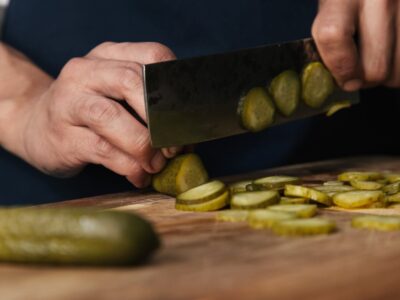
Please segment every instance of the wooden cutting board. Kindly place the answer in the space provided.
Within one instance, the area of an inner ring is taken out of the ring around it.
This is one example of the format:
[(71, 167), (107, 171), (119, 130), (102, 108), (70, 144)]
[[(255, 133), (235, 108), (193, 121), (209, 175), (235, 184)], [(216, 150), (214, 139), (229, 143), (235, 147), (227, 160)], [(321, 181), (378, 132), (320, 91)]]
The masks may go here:
[[(336, 220), (340, 231), (332, 235), (301, 238), (278, 237), (267, 231), (250, 230), (245, 223), (223, 223), (215, 220), (215, 213), (193, 213), (175, 211), (173, 198), (158, 194), (133, 192), (57, 203), (51, 206), (93, 206), (109, 209), (119, 209), (137, 212), (152, 221), (163, 240), (163, 247), (149, 263), (138, 267), (118, 268), (54, 267), (45, 266), (0, 265), (0, 299), (191, 299), (392, 299), (400, 299), (400, 232), (375, 232), (350, 228), (349, 221), (355, 213), (328, 210), (322, 211), (321, 215)], [(306, 181), (315, 182), (333, 179), (338, 172), (352, 169), (385, 170), (400, 171), (400, 159), (392, 157), (364, 157), (306, 164), (262, 171), (244, 176), (236, 176), (224, 179), (228, 181), (251, 178), (271, 174), (283, 174), (300, 176)], [(396, 209), (389, 209), (383, 213), (400, 214)], [(382, 213), (382, 210), (368, 210), (368, 212)]]

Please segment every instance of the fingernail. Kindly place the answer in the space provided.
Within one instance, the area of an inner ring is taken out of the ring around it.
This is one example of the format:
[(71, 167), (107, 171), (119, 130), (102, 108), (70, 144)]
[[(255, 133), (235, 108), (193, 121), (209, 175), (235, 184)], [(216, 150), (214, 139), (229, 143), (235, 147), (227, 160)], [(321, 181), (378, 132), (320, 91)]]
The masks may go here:
[(344, 83), (343, 87), (345, 91), (351, 92), (359, 90), (362, 86), (362, 81), (358, 79), (353, 79)]
[(156, 155), (152, 158), (151, 162), (151, 166), (154, 171), (157, 172), (161, 170), (164, 165), (166, 161), (165, 157), (163, 155), (159, 150)]
[(176, 155), (177, 153), (181, 151), (182, 148), (180, 147), (171, 147), (167, 149), (169, 150), (168, 151), (172, 157)]

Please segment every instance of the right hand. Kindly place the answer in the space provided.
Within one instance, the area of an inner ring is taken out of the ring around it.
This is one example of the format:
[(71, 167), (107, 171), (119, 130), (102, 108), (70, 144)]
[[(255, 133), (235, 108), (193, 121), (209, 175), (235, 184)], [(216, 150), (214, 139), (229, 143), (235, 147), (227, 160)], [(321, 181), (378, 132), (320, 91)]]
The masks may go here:
[(161, 151), (151, 147), (148, 130), (118, 103), (112, 99), (125, 100), (137, 113), (146, 122), (142, 75), (142, 64), (175, 59), (174, 53), (166, 47), (157, 43), (104, 43), (92, 50), (87, 56), (70, 60), (65, 66), (57, 79), (52, 82), (47, 88), (24, 104), (24, 109), (20, 110), (19, 120), (23, 120), (14, 135), (19, 138), (20, 147), (16, 154), (43, 172), (56, 176), (69, 176), (79, 172), (87, 163), (100, 164), (125, 177), (137, 187), (144, 187), (150, 183), (150, 174), (159, 172), (167, 162), (165, 156), (173, 157), (179, 149)]

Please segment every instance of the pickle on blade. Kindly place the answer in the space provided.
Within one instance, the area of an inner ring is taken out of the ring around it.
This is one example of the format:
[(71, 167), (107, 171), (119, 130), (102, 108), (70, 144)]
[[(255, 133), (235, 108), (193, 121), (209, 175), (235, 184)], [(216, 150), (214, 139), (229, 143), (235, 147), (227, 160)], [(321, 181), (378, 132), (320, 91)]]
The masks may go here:
[(175, 207), (177, 210), (188, 211), (205, 212), (218, 210), (228, 205), (229, 201), (229, 191), (226, 190), (223, 194), (220, 195), (215, 198), (202, 203), (194, 204), (183, 204), (177, 203), (176, 202)]
[(332, 75), (330, 73), (321, 62), (312, 62), (305, 67), (302, 73), (301, 79), (302, 85), (302, 98), (306, 105), (312, 108), (319, 108), (334, 91), (335, 85)]
[(284, 192), (285, 196), (300, 197), (302, 197), (310, 199), (317, 202), (328, 206), (332, 204), (331, 198), (326, 194), (325, 193), (309, 187), (300, 186), (296, 185), (286, 185), (285, 188)]
[(294, 213), (297, 217), (302, 218), (309, 218), (315, 216), (315, 215), (317, 211), (317, 206), (313, 204), (293, 204), (291, 205), (273, 205), (268, 207), (269, 210), (278, 211), (280, 211)]
[(12, 208), (8, 209), (0, 209), (0, 261), (41, 264), (105, 265), (119, 265), (140, 263), (159, 247), (160, 241), (151, 224), (142, 218), (131, 213), (112, 211), (102, 211), (86, 208)]
[(365, 215), (363, 216), (358, 216), (353, 218), (351, 223), (352, 227), (359, 228), (378, 230), (383, 231), (387, 231), (400, 230), (400, 217), (396, 216), (371, 215)]
[(400, 182), (396, 182), (389, 184), (383, 187), (382, 191), (388, 195), (392, 195), (400, 192)]
[(304, 236), (311, 235), (328, 234), (334, 232), (336, 228), (336, 224), (333, 221), (321, 218), (310, 218), (306, 219), (302, 219), (286, 220), (275, 224), (272, 228), (275, 233), (280, 235), (287, 236)]
[(175, 196), (201, 184), (207, 182), (208, 178), (207, 172), (199, 156), (195, 154), (192, 153), (180, 155), (170, 160), (164, 169), (160, 173), (153, 175), (152, 185), (155, 190), (161, 193)]
[(246, 186), (252, 183), (252, 180), (246, 180), (244, 181), (236, 182), (229, 185), (229, 188), (232, 194), (235, 193), (245, 192), (246, 190)]
[(301, 91), (301, 84), (300, 79), (298, 75), (294, 70), (288, 70), (281, 73), (273, 79), (270, 85), (269, 90), (279, 111), (286, 117), (292, 115), (297, 108), (299, 103)]
[(253, 186), (255, 186), (262, 190), (263, 189), (282, 189), (284, 188), (286, 184), (295, 184), (299, 182), (299, 178), (290, 176), (269, 176), (261, 178), (260, 178), (253, 181)]
[(249, 211), (247, 210), (239, 210), (233, 209), (231, 210), (224, 210), (217, 213), (216, 219), (221, 221), (234, 222), (242, 222), (247, 220)]
[(354, 180), (351, 180), (350, 183), (354, 188), (362, 190), (380, 190), (383, 186), (384, 185), (375, 181)]
[(251, 227), (257, 229), (266, 229), (271, 228), (277, 223), (282, 221), (296, 218), (295, 214), (290, 212), (274, 211), (266, 209), (257, 209), (249, 212), (248, 218), (248, 222)]
[(307, 204), (309, 201), (309, 199), (300, 197), (288, 197), (282, 196), (280, 199), (280, 200), (279, 204), (283, 205), (298, 204)]
[(253, 132), (257, 132), (265, 129), (272, 125), (274, 121), (275, 115), (275, 107), (272, 100), (270, 96), (264, 88), (260, 87), (255, 87), (250, 90), (239, 102), (238, 111), (242, 126), (249, 131)]
[(248, 209), (263, 208), (275, 204), (279, 202), (279, 193), (276, 191), (270, 190), (272, 191), (265, 191), (245, 192), (232, 195), (230, 205), (231, 203), (231, 208), (236, 209)]
[(384, 196), (383, 192), (379, 191), (371, 191), (355, 190), (357, 191), (352, 191), (335, 194), (333, 197), (333, 202), (338, 206), (344, 208), (350, 209), (357, 208), (361, 208), (372, 204), (380, 201), (384, 201)]
[(227, 189), (224, 183), (218, 180), (214, 180), (188, 190), (176, 196), (176, 203), (181, 204), (187, 204), (189, 205), (194, 204), (198, 204), (206, 202), (210, 200), (214, 199), (224, 193)]
[(351, 107), (351, 102), (347, 100), (342, 100), (344, 101), (339, 101), (332, 103), (332, 104), (329, 108), (326, 114), (326, 116), (330, 117), (331, 116), (340, 110)]
[(354, 180), (374, 181), (382, 178), (382, 174), (378, 172), (366, 172), (354, 171), (350, 171), (348, 172), (344, 172), (338, 175), (338, 180), (341, 181), (348, 182)]

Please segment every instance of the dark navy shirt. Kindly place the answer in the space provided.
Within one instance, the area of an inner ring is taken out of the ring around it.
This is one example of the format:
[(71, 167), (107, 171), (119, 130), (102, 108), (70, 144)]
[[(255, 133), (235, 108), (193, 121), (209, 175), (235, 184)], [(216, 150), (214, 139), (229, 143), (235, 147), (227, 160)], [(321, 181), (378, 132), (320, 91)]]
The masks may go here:
[[(46, 72), (56, 77), (66, 62), (73, 57), (84, 55), (97, 45), (105, 41), (157, 41), (169, 46), (179, 58), (188, 57), (256, 46), (268, 43), (302, 38), (310, 35), (310, 27), (316, 12), (316, 1), (302, 0), (204, 0), (200, 1), (186, 0), (156, 0), (152, 1), (132, 0), (57, 0), (12, 0), (6, 16), (4, 31), (4, 41), (27, 55)], [(316, 118), (277, 127), (261, 133), (241, 135), (199, 145), (197, 150), (203, 158), (211, 176), (223, 175), (265, 168), (298, 161), (353, 154), (376, 152), (385, 153), (398, 151), (392, 140), (385, 144), (379, 141), (392, 138), (388, 131), (380, 131), (381, 121), (376, 125), (377, 117), (368, 120), (370, 116), (396, 110), (398, 104), (389, 101), (374, 111), (367, 104), (348, 112), (344, 112), (328, 121)], [(47, 202), (134, 189), (123, 177), (114, 174), (100, 166), (89, 166), (79, 175), (70, 179), (56, 179), (43, 174), (5, 151), (0, 151), (0, 204), (31, 203)], [(371, 132), (373, 142), (363, 142), (366, 125), (373, 128)], [(376, 104), (386, 99), (375, 99)], [(394, 96), (389, 92), (389, 98)]]

